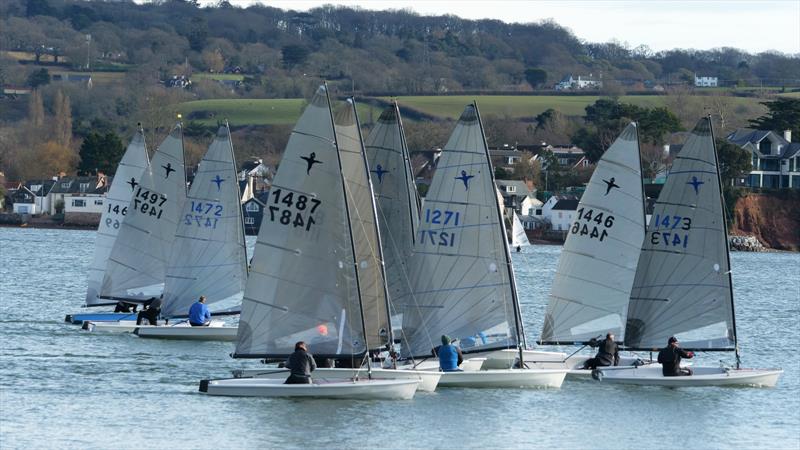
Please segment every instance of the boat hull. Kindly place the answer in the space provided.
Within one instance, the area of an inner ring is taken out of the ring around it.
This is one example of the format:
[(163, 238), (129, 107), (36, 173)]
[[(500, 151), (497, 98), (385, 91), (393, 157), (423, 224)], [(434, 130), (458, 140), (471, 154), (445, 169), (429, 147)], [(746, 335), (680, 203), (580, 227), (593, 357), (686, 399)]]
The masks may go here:
[(96, 313), (74, 314), (65, 315), (65, 322), (78, 325), (82, 324), (84, 321), (101, 322), (116, 322), (122, 320), (130, 321), (131, 320), (135, 321), (137, 318), (137, 313), (107, 313)]
[(463, 371), (459, 372), (442, 372), (442, 377), (439, 382), (439, 387), (484, 388), (560, 388), (568, 371), (564, 369), (499, 369), (497, 370)]
[(82, 324), (82, 329), (91, 332), (116, 333), (133, 333), (137, 326), (135, 320), (123, 320), (125, 321), (111, 322), (101, 322), (87, 321)]
[(780, 369), (733, 369), (713, 367), (692, 367), (693, 375), (689, 376), (667, 377), (662, 375), (660, 365), (649, 366), (620, 370), (599, 370), (598, 379), (604, 383), (628, 384), (637, 385), (675, 387), (739, 386), (764, 387), (775, 387), (780, 376), (784, 371)]
[(313, 384), (284, 384), (284, 379), (256, 378), (231, 378), (233, 379), (201, 380), (199, 391), (209, 395), (226, 396), (312, 398), (374, 400), (407, 400), (412, 399), (417, 389), (418, 380), (340, 380), (329, 382), (315, 380)]
[[(382, 368), (372, 368), (372, 379), (387, 380), (419, 380), (417, 391), (430, 392), (435, 391), (442, 375), (440, 372), (434, 372), (418, 370), (384, 369)], [(313, 378), (326, 379), (352, 379), (357, 377), (361, 379), (367, 378), (367, 369), (335, 368), (317, 368), (313, 373)], [(249, 377), (260, 378), (280, 379), (285, 380), (289, 374), (289, 370), (276, 368), (273, 369), (267, 368), (261, 369), (244, 369), (232, 371), (234, 378), (245, 378)]]
[(238, 327), (215, 326), (198, 327), (194, 327), (187, 325), (159, 326), (141, 325), (132, 332), (141, 338), (156, 339), (190, 340), (207, 341), (236, 341), (238, 331)]

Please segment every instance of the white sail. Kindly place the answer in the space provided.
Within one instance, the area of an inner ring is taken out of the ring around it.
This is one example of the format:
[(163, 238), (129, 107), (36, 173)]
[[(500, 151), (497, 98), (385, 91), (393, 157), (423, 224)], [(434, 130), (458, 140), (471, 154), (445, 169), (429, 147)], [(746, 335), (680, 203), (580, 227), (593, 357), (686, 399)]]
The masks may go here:
[(221, 125), (215, 139), (200, 163), (181, 214), (166, 271), (162, 315), (166, 317), (187, 314), (190, 306), (201, 294), (207, 298), (206, 303), (212, 310), (239, 306), (247, 277), (247, 260), (237, 174), (229, 128)]
[(95, 240), (94, 255), (89, 268), (87, 293), (85, 301), (86, 306), (93, 306), (112, 303), (116, 302), (99, 298), (101, 287), (109, 258), (123, 220), (127, 213), (133, 192), (138, 184), (141, 177), (149, 163), (143, 132), (140, 128), (135, 133), (122, 158), (114, 175), (111, 186), (104, 200), (102, 213)]
[(158, 148), (153, 157), (149, 168), (145, 170), (139, 183), (133, 193), (129, 209), (111, 253), (101, 289), (101, 296), (110, 296), (122, 298), (139, 299), (160, 295), (163, 289), (166, 268), (179, 216), (186, 198), (186, 186), (181, 128), (178, 124)]
[(281, 357), (293, 353), (295, 342), (305, 340), (314, 356), (330, 356), (362, 354), (366, 352), (356, 278), (354, 253), (347, 216), (341, 168), (326, 88), (321, 86), (299, 119), (291, 135), (272, 185), (259, 233), (243, 300), (235, 357)]
[[(372, 176), (372, 181), (378, 214), (385, 266), (387, 289), (389, 293), (389, 302), (408, 296), (411, 288), (409, 276), (410, 272), (408, 264), (414, 245), (419, 218), (419, 202), (397, 104), (394, 104), (384, 110), (365, 141), (365, 146)], [(392, 313), (397, 314), (397, 309), (393, 308)]]
[(542, 343), (573, 343), (584, 342), (612, 331), (618, 340), (623, 340), (629, 298), (644, 237), (645, 221), (640, 156), (636, 125), (630, 123), (599, 161), (579, 204), (575, 221), (571, 227), (562, 251), (550, 295), (541, 338)]
[(459, 340), (462, 349), (469, 351), (470, 347), (499, 348), (515, 347), (519, 335), (515, 329), (516, 301), (507, 246), (506, 230), (501, 215), (482, 128), (476, 107), (470, 104), (465, 110), (443, 151), (421, 212), (415, 251), (410, 262), (413, 293), (393, 303), (403, 311), (403, 337), (409, 348), (404, 353), (408, 356), (429, 355), (432, 347), (438, 345), (440, 334)]
[(512, 210), (512, 223), (511, 246), (514, 247), (519, 247), (531, 245), (529, 241), (524, 228), (516, 212)]
[(390, 329), (386, 288), (381, 257), (381, 247), (370, 174), (356, 117), (355, 104), (349, 99), (344, 106), (338, 110), (335, 119), (336, 134), (345, 185), (352, 236), (354, 244), (361, 301), (366, 327), (368, 348), (373, 349), (383, 348), (389, 343)]
[(707, 117), (699, 122), (676, 157), (655, 207), (648, 226), (630, 299), (625, 339), (625, 345), (632, 348), (653, 349), (665, 346), (669, 337), (675, 335), (685, 348), (704, 349), (734, 349), (735, 335), (727, 236), (723, 213), (716, 155), (710, 121)]

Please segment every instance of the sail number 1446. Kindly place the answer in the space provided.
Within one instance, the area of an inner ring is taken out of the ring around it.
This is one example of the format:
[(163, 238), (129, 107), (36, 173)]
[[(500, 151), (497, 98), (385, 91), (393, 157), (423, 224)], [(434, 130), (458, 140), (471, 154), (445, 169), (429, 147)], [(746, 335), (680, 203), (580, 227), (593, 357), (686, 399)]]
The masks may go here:
[(585, 208), (581, 208), (577, 210), (577, 218), (570, 230), (571, 234), (575, 234), (583, 236), (587, 235), (591, 238), (595, 238), (602, 242), (608, 235), (608, 229), (613, 228), (615, 217), (601, 212), (594, 214), (593, 208), (585, 212)]

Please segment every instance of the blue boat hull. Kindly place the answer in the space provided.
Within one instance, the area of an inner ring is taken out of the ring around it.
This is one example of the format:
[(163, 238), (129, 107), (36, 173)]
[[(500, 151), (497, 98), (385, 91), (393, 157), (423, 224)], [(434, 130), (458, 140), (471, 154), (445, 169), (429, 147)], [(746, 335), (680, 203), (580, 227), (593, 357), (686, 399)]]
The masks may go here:
[(84, 313), (82, 314), (70, 314), (65, 317), (65, 321), (74, 324), (80, 325), (85, 321), (104, 322), (109, 321), (132, 320), (136, 320), (137, 316), (137, 313)]

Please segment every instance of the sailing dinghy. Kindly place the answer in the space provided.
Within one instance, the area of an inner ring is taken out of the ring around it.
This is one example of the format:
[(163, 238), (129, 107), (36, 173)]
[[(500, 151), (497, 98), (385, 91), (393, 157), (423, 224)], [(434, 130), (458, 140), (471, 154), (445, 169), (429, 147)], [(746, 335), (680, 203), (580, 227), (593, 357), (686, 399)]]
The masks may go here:
[[(345, 157), (338, 143), (341, 131), (335, 128), (326, 86), (322, 85), (317, 91), (292, 132), (271, 189), (270, 198), (261, 226), (243, 300), (236, 347), (233, 358), (284, 359), (291, 354), (297, 341), (305, 341), (313, 355), (320, 358), (365, 358), (371, 346), (388, 340), (388, 328), (374, 328), (375, 324), (383, 322), (377, 301), (365, 309), (361, 300), (381, 298), (382, 285), (371, 281), (381, 273), (374, 266), (380, 259), (374, 239), (358, 247), (354, 241), (355, 227), (363, 238), (369, 231), (369, 217), (359, 216), (352, 206), (371, 200), (352, 190), (345, 177), (357, 175), (348, 164), (360, 161), (361, 172), (365, 178), (368, 170), (364, 158)], [(419, 383), (418, 379), (375, 380), (371, 379), (314, 378), (313, 385), (285, 385), (281, 379), (256, 377), (201, 380), (200, 391), (212, 395), (344, 398), (349, 399), (412, 399)], [(365, 316), (376, 313), (376, 320), (367, 328)], [(369, 378), (371, 368), (367, 366), (366, 373)]]
[(705, 367), (692, 365), (692, 376), (664, 377), (660, 367), (638, 367), (621, 370), (599, 369), (598, 378), (605, 383), (613, 383), (680, 387), (703, 386), (755, 386), (774, 387), (783, 371), (779, 369), (744, 369), (740, 367), (733, 298), (731, 268), (718, 162), (710, 117), (699, 121), (674, 161), (666, 182), (655, 206), (642, 247), (628, 306), (624, 343), (626, 349), (653, 351), (665, 346), (671, 336), (677, 337), (683, 348), (694, 352), (733, 351), (736, 357), (736, 367)]
[[(360, 259), (367, 259), (376, 270), (372, 272), (361, 271), (363, 282), (362, 304), (367, 312), (372, 308), (373, 314), (365, 314), (366, 329), (385, 330), (373, 336), (369, 348), (376, 351), (387, 345), (392, 349), (394, 342), (390, 297), (408, 288), (407, 276), (389, 277), (390, 270), (405, 271), (406, 252), (410, 253), (416, 214), (416, 190), (411, 191), (412, 180), (399, 112), (395, 104), (383, 112), (365, 144), (366, 160), (362, 148), (355, 104), (349, 101), (345, 108), (340, 109), (336, 117), (336, 128), (345, 179), (355, 223), (354, 239), (364, 245)], [(371, 367), (371, 379), (419, 379), (418, 391), (435, 391), (441, 377), (440, 373), (418, 370), (400, 370), (393, 368)], [(318, 368), (313, 375), (327, 378), (353, 378), (365, 375), (365, 368)], [(264, 369), (233, 370), (234, 377), (245, 377), (249, 376), (284, 379), (289, 375), (285, 369)], [(380, 260), (370, 260), (372, 253), (370, 246), (380, 250), (385, 259), (385, 274)], [(364, 171), (364, 167), (372, 167), (371, 172)], [(371, 192), (375, 193), (374, 203)], [(378, 244), (378, 237), (383, 245)]]
[(191, 306), (202, 295), (206, 297), (206, 304), (214, 317), (219, 313), (238, 313), (247, 277), (247, 260), (242, 212), (235, 160), (228, 124), (220, 127), (214, 140), (200, 163), (183, 208), (172, 245), (172, 249), (166, 271), (166, 278), (161, 316), (169, 321), (166, 326), (141, 325), (133, 332), (139, 337), (150, 338), (235, 341), (237, 333), (236, 326), (226, 326), (223, 321), (215, 320), (207, 327), (193, 327), (185, 320), (179, 319), (187, 316)]
[[(421, 213), (417, 238), (409, 264), (412, 292), (393, 303), (403, 314), (404, 357), (416, 360), (430, 358), (431, 350), (442, 334), (459, 341), (464, 355), (503, 349), (515, 349), (521, 361), (525, 342), (506, 230), (496, 192), (492, 168), (477, 105), (467, 105), (443, 151)], [(521, 368), (484, 370), (466, 372), (443, 372), (438, 386), (481, 387), (560, 387), (567, 373), (567, 369), (533, 369)]]
[(527, 235), (518, 215), (517, 216), (516, 211), (512, 210), (512, 225), (511, 242), (510, 244), (513, 250), (520, 252), (522, 247), (530, 245)]
[[(104, 200), (104, 207), (96, 235), (93, 259), (89, 268), (86, 297), (84, 307), (90, 307), (112, 305), (116, 304), (116, 300), (110, 299), (102, 299), (99, 295), (108, 260), (117, 237), (122, 223), (128, 211), (132, 195), (149, 163), (143, 131), (140, 126), (128, 146), (116, 170), (109, 190)], [(75, 324), (80, 324), (85, 321), (100, 321), (135, 320), (137, 314), (123, 313), (83, 313), (67, 315), (65, 321)]]
[[(601, 340), (610, 331), (621, 343), (624, 337), (629, 298), (645, 233), (645, 214), (640, 153), (636, 124), (632, 123), (627, 126), (599, 160), (596, 168), (578, 205), (576, 218), (570, 229), (561, 254), (551, 290), (539, 345), (588, 345), (591, 339)], [(584, 363), (590, 357), (579, 353), (563, 360), (571, 375), (591, 376), (591, 371), (582, 369)], [(637, 364), (638, 358), (621, 358), (620, 365)]]

